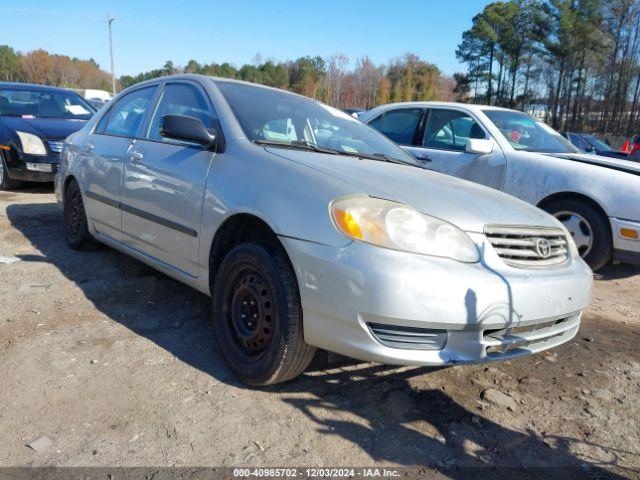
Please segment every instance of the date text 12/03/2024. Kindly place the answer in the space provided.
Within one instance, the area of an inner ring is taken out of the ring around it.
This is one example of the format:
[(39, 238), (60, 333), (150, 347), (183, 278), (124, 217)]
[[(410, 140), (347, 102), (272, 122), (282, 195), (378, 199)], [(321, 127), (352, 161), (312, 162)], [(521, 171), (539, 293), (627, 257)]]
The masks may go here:
[(378, 468), (280, 468), (241, 468), (233, 470), (233, 478), (267, 477), (278, 478), (294, 478), (298, 477), (305, 478), (386, 478), (399, 477), (400, 473), (398, 469)]

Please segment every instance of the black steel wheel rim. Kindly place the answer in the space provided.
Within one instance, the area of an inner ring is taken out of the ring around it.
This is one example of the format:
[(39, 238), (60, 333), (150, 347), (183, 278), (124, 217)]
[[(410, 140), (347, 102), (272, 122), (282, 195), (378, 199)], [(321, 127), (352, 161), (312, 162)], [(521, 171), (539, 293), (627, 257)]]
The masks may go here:
[(238, 270), (231, 280), (226, 301), (226, 315), (230, 333), (236, 346), (242, 354), (248, 357), (259, 357), (267, 350), (272, 341), (275, 324), (274, 319), (274, 307), (273, 294), (269, 285), (258, 270), (250, 266), (245, 266)]
[(68, 206), (66, 214), (67, 226), (69, 232), (74, 238), (78, 236), (81, 230), (82, 224), (84, 220), (84, 213), (80, 191), (76, 190), (72, 192), (68, 201)]

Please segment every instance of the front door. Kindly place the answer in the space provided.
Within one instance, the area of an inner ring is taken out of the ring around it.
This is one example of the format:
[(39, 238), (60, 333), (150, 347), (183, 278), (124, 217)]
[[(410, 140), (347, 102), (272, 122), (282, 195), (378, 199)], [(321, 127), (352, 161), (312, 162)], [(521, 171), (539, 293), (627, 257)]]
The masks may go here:
[(163, 138), (160, 133), (163, 115), (186, 115), (201, 119), (208, 127), (212, 128), (215, 117), (213, 109), (204, 91), (194, 83), (182, 82), (166, 84), (144, 135), (131, 146), (125, 161), (125, 170), (123, 200), (123, 239), (126, 244), (171, 268), (193, 277), (198, 275), (198, 256), (200, 229), (206, 182), (214, 153), (196, 144)]
[(403, 147), (411, 154), (427, 169), (465, 179), (497, 189), (503, 189), (506, 170), (506, 159), (500, 147), (496, 144), (492, 153), (482, 155), (467, 152), (466, 147), (469, 139), (485, 139), (490, 138), (480, 123), (469, 114), (460, 110), (431, 108), (428, 112), (423, 132), (413, 146)]

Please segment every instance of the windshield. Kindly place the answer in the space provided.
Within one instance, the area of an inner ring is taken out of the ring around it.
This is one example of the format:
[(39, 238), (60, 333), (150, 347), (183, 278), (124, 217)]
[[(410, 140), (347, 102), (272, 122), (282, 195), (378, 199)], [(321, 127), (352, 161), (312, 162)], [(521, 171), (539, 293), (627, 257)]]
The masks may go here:
[(234, 82), (216, 81), (217, 85), (225, 97), (248, 138), (255, 143), (296, 148), (343, 155), (363, 157), (386, 161), (396, 161), (412, 165), (419, 166), (414, 159), (380, 133), (344, 112), (304, 97), (286, 92)]
[(74, 92), (63, 92), (35, 89), (0, 89), (0, 115), (27, 118), (58, 118), (87, 120), (94, 114), (94, 108)]
[(598, 150), (603, 151), (612, 151), (612, 148), (607, 144), (598, 138), (593, 135), (584, 135), (584, 137), (592, 146)]
[(493, 122), (500, 131), (506, 140), (512, 145), (514, 149), (531, 152), (554, 153), (577, 153), (580, 151), (557, 132), (547, 125), (534, 119), (528, 115), (520, 112), (503, 110), (483, 110), (484, 114)]

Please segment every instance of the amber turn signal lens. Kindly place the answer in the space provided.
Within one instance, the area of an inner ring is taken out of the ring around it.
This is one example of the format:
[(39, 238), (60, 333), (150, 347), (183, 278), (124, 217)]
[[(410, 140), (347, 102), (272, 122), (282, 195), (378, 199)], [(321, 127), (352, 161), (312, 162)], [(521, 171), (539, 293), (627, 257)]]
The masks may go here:
[(621, 227), (623, 228), (620, 228), (620, 235), (625, 238), (635, 239), (636, 241), (639, 237), (638, 231), (630, 228)]
[(352, 237), (359, 239), (363, 239), (363, 235), (359, 225), (353, 216), (348, 212), (337, 208), (334, 212), (334, 217), (339, 228), (346, 234)]

